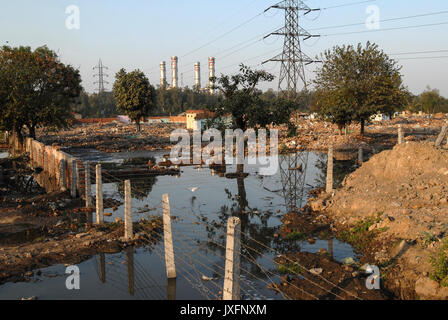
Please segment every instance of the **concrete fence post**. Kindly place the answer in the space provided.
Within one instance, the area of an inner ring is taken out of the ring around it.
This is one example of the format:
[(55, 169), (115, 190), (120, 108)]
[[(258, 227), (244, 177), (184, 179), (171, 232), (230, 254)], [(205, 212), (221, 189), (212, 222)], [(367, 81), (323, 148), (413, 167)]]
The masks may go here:
[[(443, 126), (442, 130), (439, 135), (435, 143), (435, 147), (437, 148), (441, 146), (445, 137), (446, 135), (447, 137), (448, 129), (448, 125), (444, 125), (446, 126)], [(447, 144), (448, 146), (448, 142), (447, 140)]]
[(332, 193), (333, 191), (333, 156), (334, 152), (333, 145), (330, 145), (328, 152), (327, 170), (326, 183), (326, 192), (328, 193)]
[(240, 286), (239, 282), (240, 274), (240, 244), (241, 224), (240, 219), (236, 217), (231, 217), (228, 221), (227, 231), (226, 248), (225, 274), (224, 281), (223, 296), (223, 300), (240, 300)]
[(358, 164), (361, 165), (362, 165), (362, 164), (364, 161), (363, 152), (363, 148), (361, 147), (359, 147), (358, 154)]
[(104, 215), (103, 200), (102, 179), (101, 164), (96, 165), (96, 206), (97, 224), (101, 225), (104, 221)]
[(404, 133), (402, 124), (401, 123), (398, 127), (398, 144), (403, 144), (404, 142)]
[(76, 160), (72, 160), (71, 163), (71, 194), (72, 198), (76, 198), (77, 196), (77, 165)]
[(131, 186), (131, 182), (130, 180), (126, 180), (124, 185), (125, 197), (125, 205), (124, 232), (124, 241), (128, 241), (133, 239), (133, 232), (132, 211), (132, 203)]
[(176, 272), (174, 253), (172, 234), (170, 208), (169, 195), (164, 193), (163, 198), (163, 213), (164, 235), (165, 256), (167, 279), (173, 279), (177, 277)]
[(59, 179), (60, 179), (59, 183), (61, 191), (64, 192), (67, 190), (66, 186), (67, 182), (66, 175), (66, 167), (67, 165), (65, 160), (63, 159), (61, 159), (59, 163)]
[(84, 164), (85, 170), (85, 192), (86, 208), (91, 208), (92, 206), (91, 184), (90, 169), (90, 164), (91, 163), (87, 162)]

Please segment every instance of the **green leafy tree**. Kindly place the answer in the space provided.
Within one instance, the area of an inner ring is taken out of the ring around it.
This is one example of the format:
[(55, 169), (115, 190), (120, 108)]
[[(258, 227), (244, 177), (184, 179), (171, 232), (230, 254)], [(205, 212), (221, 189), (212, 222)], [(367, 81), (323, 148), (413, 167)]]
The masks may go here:
[(448, 100), (441, 96), (439, 90), (435, 89), (431, 89), (429, 86), (425, 91), (414, 99), (414, 111), (422, 111), (428, 114), (434, 114), (440, 112), (444, 112), (448, 111), (446, 107)]
[(32, 51), (30, 47), (23, 47), (13, 48), (5, 45), (0, 51), (0, 101), (1, 105), (0, 114), (0, 124), (3, 129), (16, 132), (20, 140), (23, 140), (24, 128), (27, 128), (31, 137), (35, 138), (37, 128), (42, 127), (54, 129), (68, 126), (71, 115), (71, 106), (79, 95), (81, 90), (79, 71), (68, 65), (61, 63), (56, 53), (45, 47), (40, 47)]
[(116, 75), (116, 80), (113, 86), (113, 94), (119, 111), (125, 113), (132, 121), (136, 123), (137, 131), (140, 132), (140, 123), (143, 117), (147, 116), (152, 108), (154, 107), (155, 95), (155, 90), (143, 72), (138, 70), (128, 73), (122, 68)]
[(317, 71), (315, 80), (316, 90), (316, 105), (321, 116), (325, 119), (338, 125), (340, 129), (351, 122), (361, 123), (361, 134), (364, 134), (365, 123), (373, 115), (380, 112), (392, 114), (406, 103), (406, 91), (403, 86), (400, 70), (395, 61), (391, 59), (375, 44), (368, 42), (364, 48), (359, 43), (357, 47), (351, 45), (333, 48), (324, 52), (322, 56), (323, 64)]
[(242, 129), (244, 131), (249, 127), (254, 128), (258, 126), (264, 127), (272, 122), (272, 117), (270, 117), (271, 110), (267, 107), (266, 102), (261, 99), (262, 92), (257, 88), (260, 82), (267, 81), (272, 81), (275, 76), (262, 70), (252, 70), (245, 65), (241, 65), (239, 74), (231, 76), (226, 75), (213, 79), (215, 85), (215, 89), (218, 89), (223, 96), (219, 103), (207, 109), (216, 113), (216, 118), (220, 118), (230, 113), (232, 117), (234, 128)]

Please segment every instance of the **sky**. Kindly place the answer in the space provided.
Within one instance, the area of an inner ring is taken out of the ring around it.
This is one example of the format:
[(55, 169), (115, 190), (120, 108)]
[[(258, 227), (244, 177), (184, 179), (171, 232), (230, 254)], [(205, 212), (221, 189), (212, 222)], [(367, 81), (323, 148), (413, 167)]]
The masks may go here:
[[(255, 68), (267, 70), (278, 77), (281, 63), (260, 63), (282, 52), (283, 38), (274, 35), (263, 40), (263, 35), (271, 33), (284, 25), (284, 14), (282, 10), (272, 9), (263, 14), (265, 9), (279, 1), (273, 0), (176, 0), (168, 1), (136, 0), (0, 0), (0, 45), (39, 47), (45, 45), (57, 52), (63, 62), (80, 69), (84, 88), (89, 92), (95, 92), (94, 67), (100, 58), (107, 67), (106, 89), (111, 89), (116, 74), (122, 67), (129, 71), (140, 69), (146, 74), (153, 85), (158, 85), (160, 81), (159, 63), (166, 60), (169, 81), (171, 56), (179, 56), (179, 83), (192, 88), (194, 81), (194, 62), (201, 62), (202, 87), (206, 85), (208, 56), (216, 57), (216, 74), (235, 74), (241, 62)], [(440, 90), (441, 94), (448, 97), (448, 87), (446, 79), (448, 68), (448, 0), (382, 0), (370, 1), (348, 0), (309, 0), (304, 2), (310, 7), (323, 9), (300, 17), (300, 25), (311, 33), (322, 36), (303, 41), (302, 51), (313, 58), (325, 50), (338, 45), (374, 42), (395, 59), (402, 68), (404, 83), (413, 94), (419, 94), (429, 86)], [(79, 29), (67, 29), (66, 20), (72, 16), (66, 13), (67, 7), (72, 5), (79, 7)], [(370, 6), (379, 13), (379, 29), (369, 29), (364, 23), (372, 17), (372, 11), (367, 12)], [(312, 81), (317, 64), (306, 66), (306, 78)], [(278, 88), (277, 79), (272, 82), (263, 84), (261, 89)]]

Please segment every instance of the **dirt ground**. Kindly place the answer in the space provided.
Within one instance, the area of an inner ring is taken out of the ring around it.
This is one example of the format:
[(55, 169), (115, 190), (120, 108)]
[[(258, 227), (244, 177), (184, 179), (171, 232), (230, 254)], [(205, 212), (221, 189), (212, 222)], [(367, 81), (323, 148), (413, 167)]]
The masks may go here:
[(55, 132), (38, 132), (37, 139), (47, 145), (55, 144), (62, 147), (83, 148), (93, 148), (103, 152), (110, 153), (126, 151), (137, 151), (145, 150), (149, 151), (160, 150), (165, 150), (171, 147), (170, 139), (170, 135), (173, 130), (180, 128), (185, 128), (185, 125), (167, 124), (142, 125), (140, 133), (137, 133), (135, 125), (128, 125), (120, 123), (110, 123), (106, 124), (91, 124), (75, 125), (72, 129)]
[(443, 249), (443, 239), (448, 236), (448, 150), (436, 149), (433, 142), (409, 142), (396, 146), (391, 150), (385, 151), (374, 156), (357, 170), (346, 178), (340, 187), (330, 196), (323, 192), (310, 202), (311, 208), (334, 221), (334, 227), (345, 241), (353, 243), (362, 252), (369, 263), (380, 266), (386, 287), (398, 297), (404, 299), (448, 299), (448, 287), (443, 287), (430, 277), (436, 272), (429, 260)]
[(298, 128), (296, 137), (288, 138), (286, 135), (286, 128), (282, 128), (280, 135), (280, 143), (287, 149), (291, 150), (302, 149), (318, 151), (327, 151), (330, 144), (334, 146), (335, 150), (343, 152), (357, 151), (361, 146), (366, 151), (374, 153), (393, 147), (397, 142), (398, 125), (402, 125), (405, 133), (406, 141), (421, 141), (429, 139), (435, 139), (439, 133), (442, 126), (446, 124), (448, 120), (448, 116), (440, 113), (432, 118), (428, 118), (424, 116), (411, 115), (404, 117), (398, 117), (389, 121), (373, 122), (366, 125), (365, 130), (365, 135), (360, 137), (360, 124), (352, 124), (347, 127), (347, 133), (340, 134), (336, 126), (322, 121), (300, 118), (296, 122)]

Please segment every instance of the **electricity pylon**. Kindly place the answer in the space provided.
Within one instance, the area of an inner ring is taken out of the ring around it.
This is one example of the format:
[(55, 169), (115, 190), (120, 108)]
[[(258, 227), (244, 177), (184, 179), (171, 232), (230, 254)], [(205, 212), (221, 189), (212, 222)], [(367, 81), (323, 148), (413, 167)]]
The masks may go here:
[(278, 89), (279, 91), (286, 91), (289, 96), (298, 92), (299, 84), (300, 80), (303, 84), (303, 90), (307, 89), (304, 66), (316, 62), (301, 51), (301, 39), (306, 40), (313, 37), (319, 37), (319, 35), (313, 35), (304, 29), (299, 24), (299, 13), (303, 10), (305, 15), (309, 13), (321, 9), (310, 9), (303, 1), (297, 0), (284, 0), (266, 9), (265, 12), (273, 8), (277, 9), (281, 9), (285, 11), (285, 26), (275, 31), (264, 37), (266, 38), (272, 35), (277, 35), (284, 36), (284, 45), (282, 53), (262, 63), (273, 62), (281, 62), (281, 66)]
[(104, 66), (102, 63), (101, 59), (100, 58), (98, 65), (94, 67), (93, 66), (93, 70), (98, 69), (98, 74), (95, 74), (94, 77), (98, 77), (98, 81), (94, 82), (95, 86), (97, 83), (98, 87), (98, 92), (101, 93), (105, 91), (104, 83), (105, 84), (109, 84), (108, 82), (104, 80), (104, 77), (108, 77), (108, 75), (104, 73), (104, 69), (108, 70), (108, 67)]

